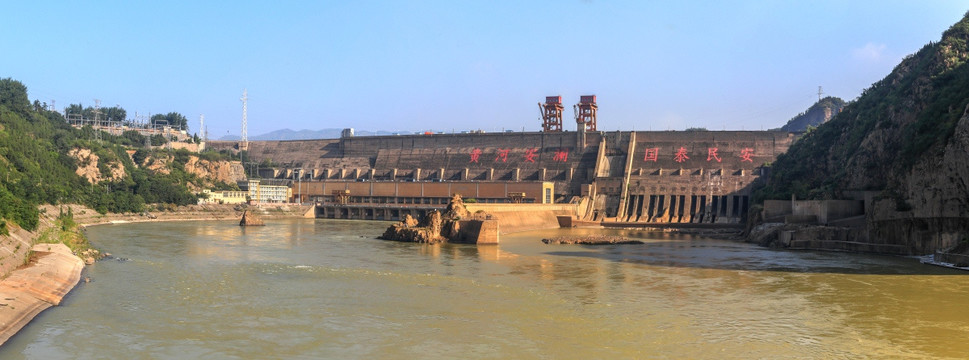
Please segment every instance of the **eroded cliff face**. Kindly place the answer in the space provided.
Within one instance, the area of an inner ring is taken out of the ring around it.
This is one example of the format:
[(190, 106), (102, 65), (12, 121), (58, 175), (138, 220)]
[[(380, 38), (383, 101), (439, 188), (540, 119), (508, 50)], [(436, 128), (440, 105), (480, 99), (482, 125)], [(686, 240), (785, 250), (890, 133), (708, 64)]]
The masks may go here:
[(99, 167), (101, 159), (89, 149), (81, 148), (74, 148), (67, 154), (77, 160), (78, 166), (75, 173), (88, 180), (91, 184), (96, 184), (104, 180), (113, 181), (123, 179), (126, 174), (123, 164), (119, 161), (110, 161), (105, 164), (108, 170), (108, 174), (104, 174)]
[(969, 234), (969, 141), (969, 107), (960, 119), (950, 140), (944, 148), (919, 159), (909, 171), (894, 176), (898, 182), (897, 187), (904, 202), (900, 204), (896, 199), (886, 198), (875, 200), (868, 209), (870, 239), (874, 241), (885, 241), (905, 245), (915, 254), (925, 254), (955, 246)]
[[(210, 187), (217, 183), (235, 184), (238, 181), (243, 181), (247, 179), (244, 168), (240, 161), (212, 161), (200, 158), (194, 155), (189, 155), (183, 166), (186, 172), (197, 176), (203, 182), (200, 184), (189, 184), (196, 190)], [(163, 157), (149, 157), (144, 160), (142, 164), (136, 164), (152, 171), (163, 174), (169, 174), (175, 160), (174, 156), (167, 156)]]
[(905, 196), (912, 207), (912, 215), (918, 217), (964, 217), (969, 215), (969, 186), (966, 181), (969, 177), (969, 111), (960, 120), (952, 137), (941, 154), (921, 158), (901, 180), (906, 191)]
[(221, 182), (229, 184), (234, 184), (238, 181), (246, 180), (246, 176), (244, 168), (240, 161), (211, 161), (199, 158), (195, 156), (190, 156), (188, 161), (185, 165), (186, 171), (202, 178), (217, 182)]
[(816, 127), (832, 119), (834, 115), (840, 112), (846, 104), (842, 99), (835, 97), (825, 97), (814, 104), (806, 111), (791, 119), (780, 129), (784, 131), (795, 132), (801, 132), (805, 131), (810, 127)]

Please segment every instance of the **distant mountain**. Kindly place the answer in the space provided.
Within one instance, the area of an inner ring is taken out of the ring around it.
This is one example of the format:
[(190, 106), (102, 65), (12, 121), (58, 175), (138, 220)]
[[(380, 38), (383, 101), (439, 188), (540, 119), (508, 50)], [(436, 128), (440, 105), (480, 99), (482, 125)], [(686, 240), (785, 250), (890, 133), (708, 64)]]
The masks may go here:
[(807, 110), (791, 119), (780, 130), (791, 132), (801, 132), (806, 131), (809, 126), (816, 127), (828, 121), (841, 111), (846, 105), (845, 101), (836, 97), (825, 97), (814, 104)]
[[(329, 128), (320, 130), (311, 130), (305, 129), (297, 131), (289, 129), (276, 130), (268, 133), (249, 137), (250, 140), (297, 140), (320, 139), (333, 139), (340, 138), (342, 129)], [(411, 134), (411, 132), (393, 132), (381, 130), (377, 131), (355, 130), (355, 136), (376, 136), (400, 134)], [(218, 139), (223, 140), (231, 141), (240, 139), (239, 135), (227, 135)]]

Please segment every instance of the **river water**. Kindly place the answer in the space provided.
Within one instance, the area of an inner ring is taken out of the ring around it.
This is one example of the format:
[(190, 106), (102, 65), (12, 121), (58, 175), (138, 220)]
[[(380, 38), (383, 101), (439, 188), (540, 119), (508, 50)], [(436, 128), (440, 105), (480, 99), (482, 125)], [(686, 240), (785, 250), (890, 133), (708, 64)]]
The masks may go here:
[[(1, 359), (188, 358), (474, 359), (713, 358), (964, 358), (969, 351), (969, 274), (925, 265), (910, 258), (770, 250), (743, 243), (641, 231), (562, 229), (503, 235), (501, 246), (427, 245), (376, 240), (387, 222), (288, 219), (267, 221), (266, 227), (241, 228), (229, 221), (149, 223), (96, 226), (87, 231), (94, 245), (116, 256), (86, 268), (83, 275), (92, 279), (74, 289), (60, 306), (45, 311), (0, 349)], [(597, 247), (541, 244), (540, 238), (595, 231), (642, 239), (647, 244)]]

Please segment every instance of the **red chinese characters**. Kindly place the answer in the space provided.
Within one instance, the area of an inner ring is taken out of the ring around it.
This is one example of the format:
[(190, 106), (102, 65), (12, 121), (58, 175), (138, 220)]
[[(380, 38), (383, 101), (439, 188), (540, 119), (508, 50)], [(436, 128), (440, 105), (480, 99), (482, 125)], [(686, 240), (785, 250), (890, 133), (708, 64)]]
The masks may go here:
[(510, 149), (498, 149), (497, 155), (494, 161), (497, 162), (501, 159), (501, 162), (507, 162), (508, 155), (510, 151)]
[(680, 147), (674, 157), (675, 161), (681, 163), (689, 159), (687, 155), (687, 151), (684, 147)]
[(644, 161), (648, 161), (657, 162), (658, 160), (658, 148), (646, 148), (645, 151)]
[(482, 154), (482, 153), (481, 149), (476, 148), (472, 150), (471, 155), (470, 153), (471, 158), (469, 162), (478, 163), (480, 155)]
[(558, 162), (567, 162), (568, 156), (568, 150), (566, 149), (560, 149), (556, 151), (553, 158), (553, 161)]
[(753, 162), (752, 157), (754, 154), (752, 149), (748, 148), (743, 148), (740, 154), (741, 161)]
[(720, 157), (718, 155), (718, 148), (708, 148), (708, 155), (707, 160), (708, 162), (715, 159), (718, 163), (722, 161)]
[(534, 163), (537, 156), (536, 151), (538, 150), (534, 148), (530, 148), (532, 149), (527, 149), (525, 154), (524, 157), (526, 162), (529, 162)]

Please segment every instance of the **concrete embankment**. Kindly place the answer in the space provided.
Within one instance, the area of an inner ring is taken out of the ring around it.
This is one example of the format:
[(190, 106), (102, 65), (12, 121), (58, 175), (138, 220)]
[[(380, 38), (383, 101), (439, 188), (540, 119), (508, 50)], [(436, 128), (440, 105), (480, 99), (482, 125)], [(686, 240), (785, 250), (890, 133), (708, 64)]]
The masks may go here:
[(572, 216), (576, 215), (576, 205), (570, 204), (464, 204), (471, 213), (482, 211), (492, 215), (492, 218), (498, 220), (499, 226), (499, 234), (505, 234), (532, 230), (558, 228), (559, 224), (557, 219), (558, 215)]
[(35, 254), (28, 265), (13, 271), (10, 275), (0, 282), (0, 344), (5, 342), (45, 309), (59, 304), (65, 295), (79, 282), (84, 263), (64, 244), (37, 244), (31, 249)]

